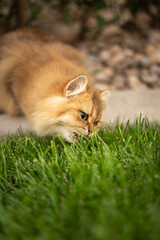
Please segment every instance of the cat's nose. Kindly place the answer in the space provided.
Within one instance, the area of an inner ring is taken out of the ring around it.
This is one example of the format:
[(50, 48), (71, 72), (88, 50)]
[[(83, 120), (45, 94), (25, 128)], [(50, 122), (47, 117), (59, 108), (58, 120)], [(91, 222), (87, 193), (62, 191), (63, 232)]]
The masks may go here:
[(88, 129), (88, 135), (92, 132), (90, 131), (92, 130)]
[(91, 122), (88, 126), (88, 135), (92, 133), (94, 130), (94, 126)]

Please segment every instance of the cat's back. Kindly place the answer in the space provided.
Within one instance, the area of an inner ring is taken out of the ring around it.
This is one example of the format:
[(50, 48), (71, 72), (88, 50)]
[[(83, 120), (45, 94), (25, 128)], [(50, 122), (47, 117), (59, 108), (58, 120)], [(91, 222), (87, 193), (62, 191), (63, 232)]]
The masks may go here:
[[(0, 70), (1, 74), (0, 78), (0, 82), (4, 82), (9, 81), (6, 79), (11, 79), (12, 82), (19, 81), (24, 83), (30, 81), (29, 79), (32, 79), (33, 74), (38, 74), (39, 70), (43, 71), (43, 75), (45, 75), (44, 72), (45, 71), (50, 74), (59, 75), (63, 77), (65, 75), (69, 77), (71, 75), (77, 75), (81, 72), (83, 72), (83, 64), (79, 55), (77, 51), (72, 47), (66, 44), (58, 42), (51, 36), (44, 34), (37, 30), (31, 29), (25, 29), (12, 32), (6, 34), (0, 38)], [(46, 77), (43, 81), (47, 82)]]
[(20, 30), (8, 33), (0, 38), (0, 83), (14, 82), (19, 87), (20, 91), (27, 86), (30, 86), (30, 90), (35, 85), (40, 87), (43, 92), (44, 84), (48, 88), (52, 85), (56, 83), (63, 85), (70, 79), (83, 73), (83, 74), (87, 75), (88, 74), (83, 64), (78, 52), (72, 47), (66, 44), (58, 42), (51, 36), (46, 35), (36, 30), (24, 29), (26, 30)]
[(47, 35), (36, 29), (24, 29), (26, 28), (19, 30), (15, 31), (5, 34), (4, 35), (0, 37), (0, 46), (1, 48), (6, 47), (11, 48), (18, 44), (20, 44), (22, 45), (26, 43), (30, 43), (34, 42), (39, 43), (46, 43), (55, 41), (54, 37), (49, 35)]
[(48, 59), (60, 57), (70, 61), (75, 62), (79, 64), (81, 63), (81, 60), (78, 53), (77, 52), (74, 48), (66, 44), (58, 42), (52, 35), (48, 35), (36, 29), (24, 29), (20, 30), (14, 31), (4, 35), (0, 38), (0, 61), (7, 57), (10, 58), (14, 59), (19, 58), (22, 62), (24, 58), (26, 58), (35, 61), (35, 60), (39, 59)]

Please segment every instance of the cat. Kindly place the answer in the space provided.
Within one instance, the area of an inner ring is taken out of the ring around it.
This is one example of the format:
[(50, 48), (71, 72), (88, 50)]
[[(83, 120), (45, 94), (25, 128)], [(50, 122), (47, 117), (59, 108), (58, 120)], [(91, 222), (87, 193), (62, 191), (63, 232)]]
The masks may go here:
[(93, 87), (92, 77), (88, 74), (76, 49), (66, 44), (56, 41), (53, 37), (43, 34), (37, 30), (29, 29), (24, 29), (11, 32), (0, 37), (0, 110), (12, 116), (17, 115), (24, 114), (30, 122), (38, 135), (51, 135), (55, 137), (60, 134), (67, 142), (77, 141), (79, 135), (89, 135), (100, 128), (102, 121), (102, 113), (104, 109), (107, 90), (101, 91)]

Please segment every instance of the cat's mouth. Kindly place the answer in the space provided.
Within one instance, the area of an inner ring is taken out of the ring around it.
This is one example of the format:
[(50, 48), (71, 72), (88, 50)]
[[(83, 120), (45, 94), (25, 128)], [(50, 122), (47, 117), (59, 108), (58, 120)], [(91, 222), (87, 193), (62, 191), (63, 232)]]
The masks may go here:
[(75, 132), (73, 132), (74, 141), (77, 141), (78, 139), (79, 134)]

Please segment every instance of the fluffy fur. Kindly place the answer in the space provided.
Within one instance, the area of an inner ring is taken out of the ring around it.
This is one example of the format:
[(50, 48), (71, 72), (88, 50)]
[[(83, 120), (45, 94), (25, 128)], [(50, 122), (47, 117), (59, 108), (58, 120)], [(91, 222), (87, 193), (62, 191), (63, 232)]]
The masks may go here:
[[(34, 130), (40, 135), (51, 135), (55, 137), (58, 134), (62, 135), (70, 143), (73, 136), (76, 141), (79, 134), (89, 135), (94, 131), (98, 130), (101, 124), (102, 112), (104, 105), (102, 97), (107, 91), (101, 92), (93, 87), (91, 83), (91, 78), (84, 67), (76, 50), (70, 46), (54, 41), (54, 39), (35, 30), (21, 30), (4, 35), (0, 40), (0, 110), (12, 115), (25, 114), (28, 119), (32, 124)], [(81, 112), (87, 113), (88, 117), (85, 121), (81, 118)]]

